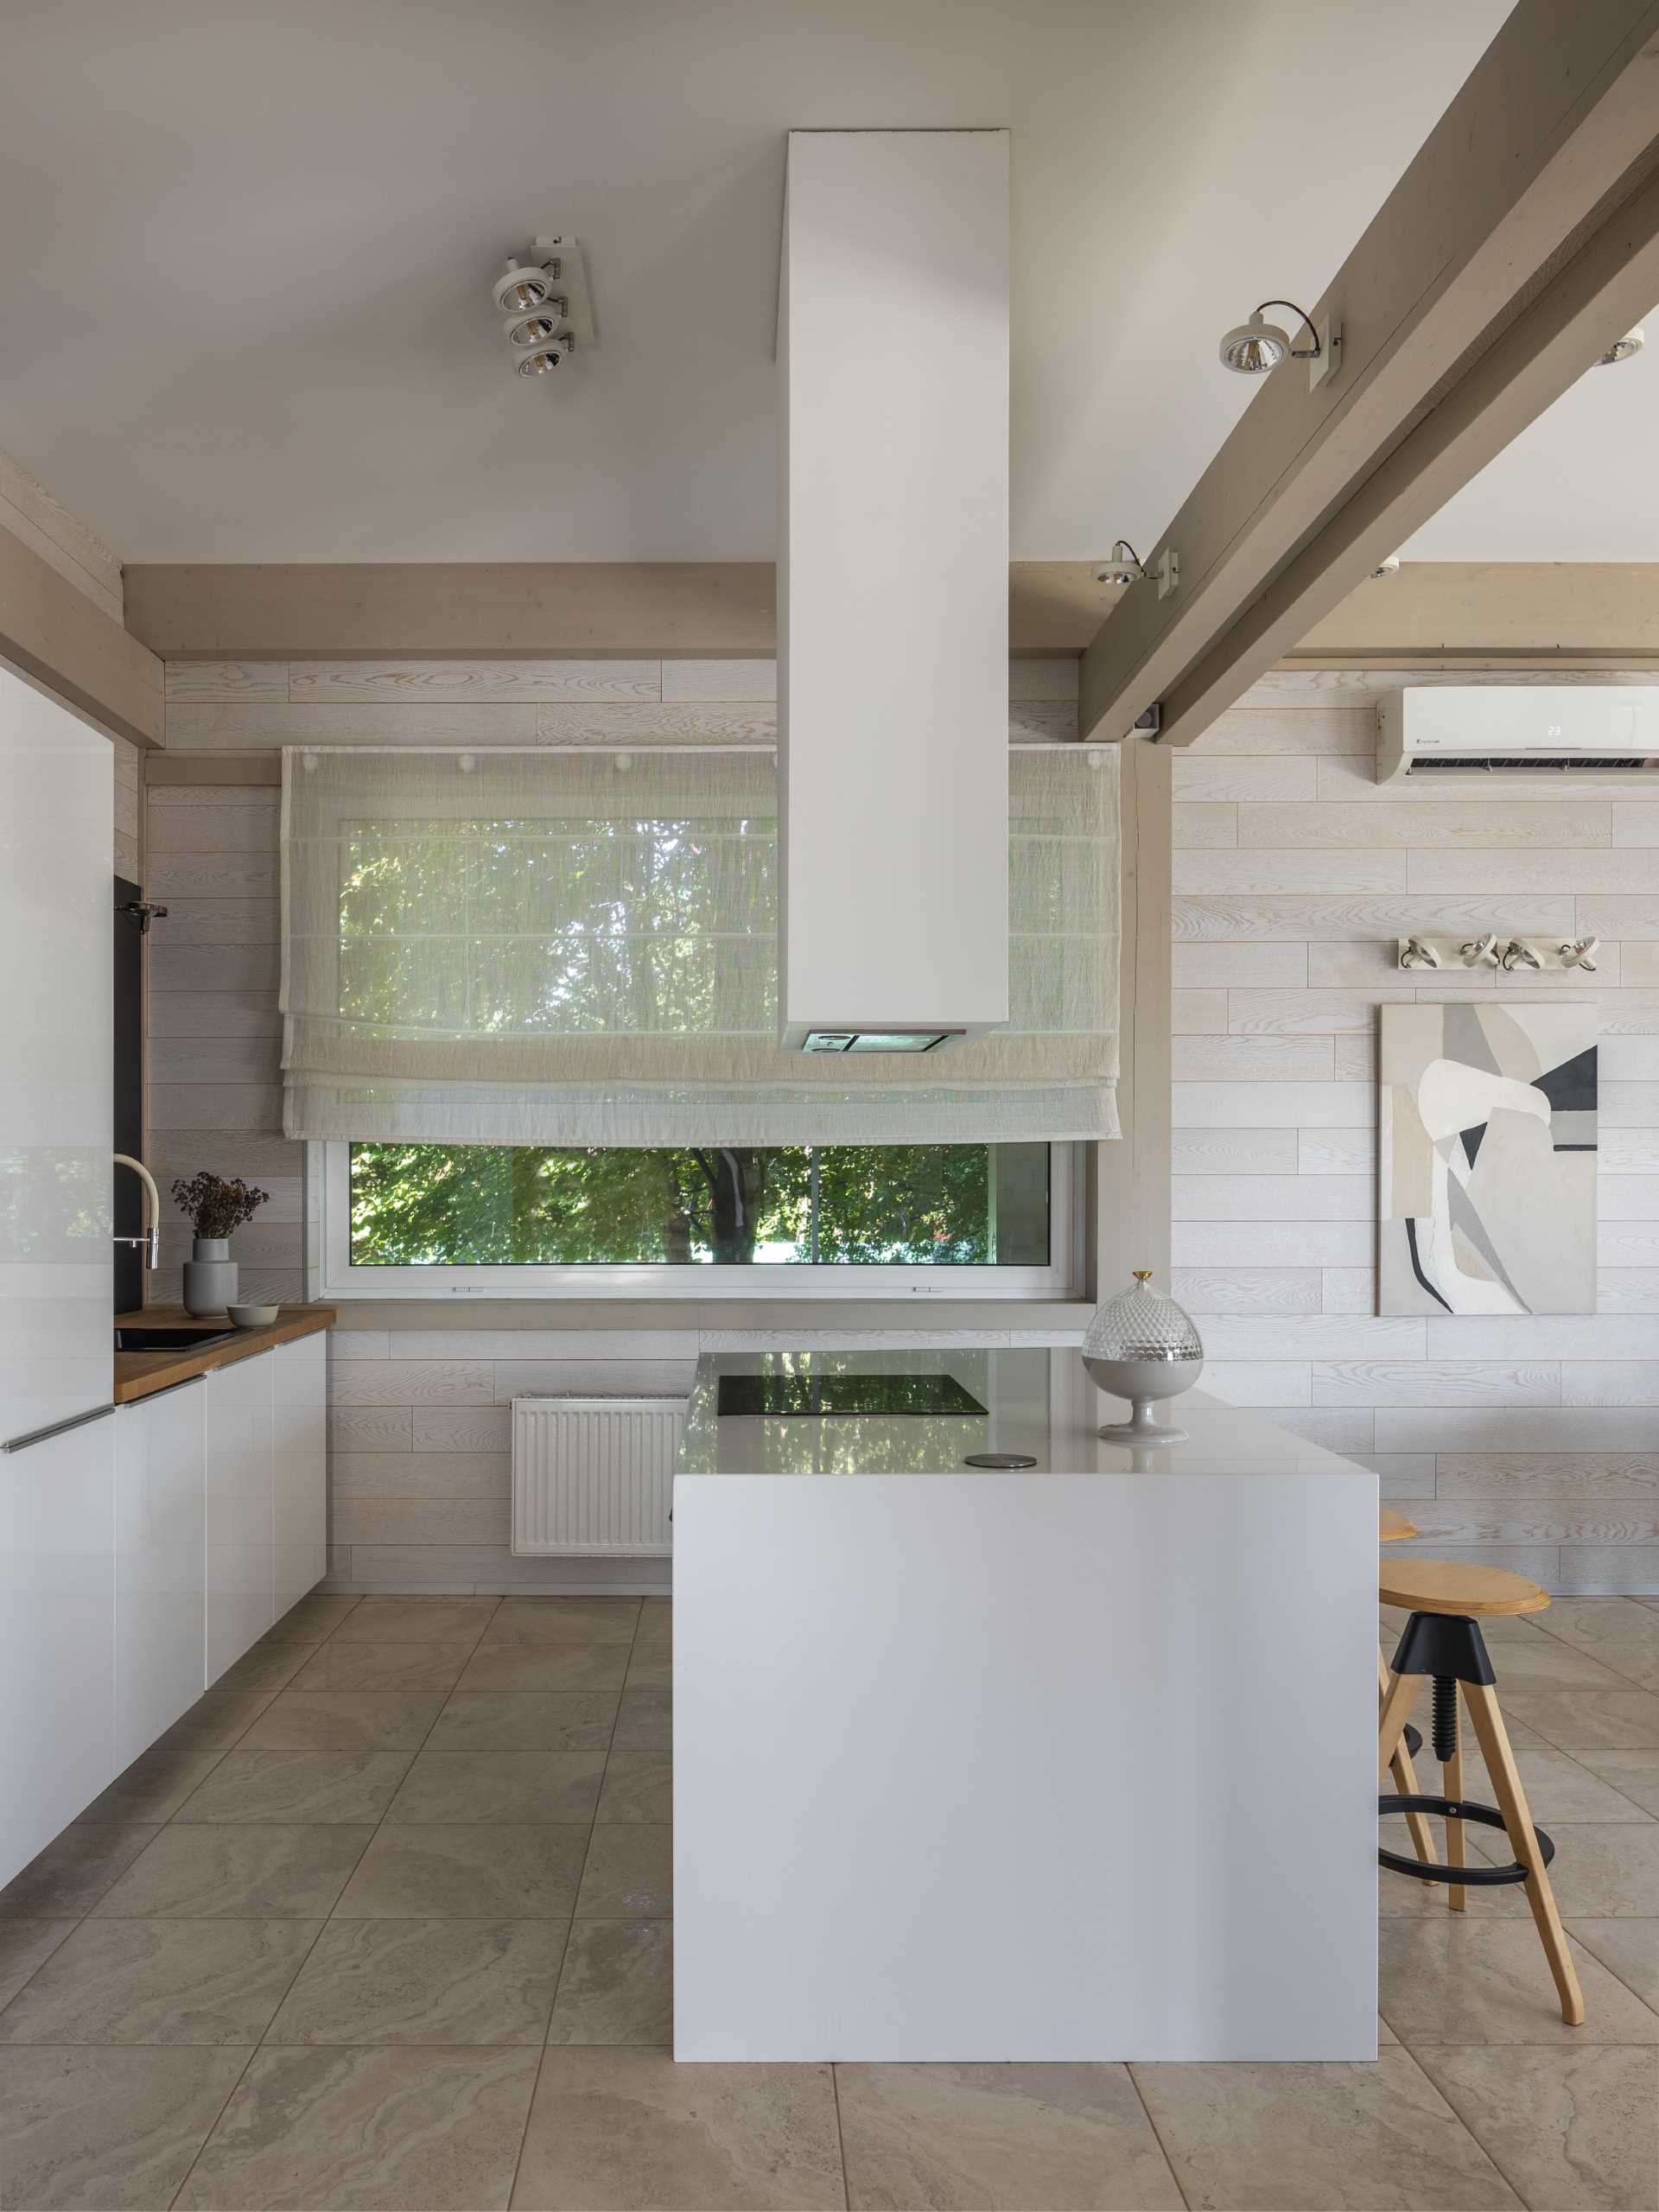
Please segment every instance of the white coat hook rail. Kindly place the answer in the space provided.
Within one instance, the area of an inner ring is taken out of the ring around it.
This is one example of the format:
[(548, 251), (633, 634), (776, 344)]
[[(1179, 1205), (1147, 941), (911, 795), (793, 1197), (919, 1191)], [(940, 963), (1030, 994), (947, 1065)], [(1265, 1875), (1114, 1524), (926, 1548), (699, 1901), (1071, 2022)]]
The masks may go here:
[(1493, 968), (1510, 976), (1524, 972), (1595, 972), (1599, 967), (1599, 939), (1592, 935), (1570, 941), (1538, 940), (1488, 931), (1469, 938), (1413, 936), (1396, 939), (1397, 965), (1402, 970), (1452, 972)]

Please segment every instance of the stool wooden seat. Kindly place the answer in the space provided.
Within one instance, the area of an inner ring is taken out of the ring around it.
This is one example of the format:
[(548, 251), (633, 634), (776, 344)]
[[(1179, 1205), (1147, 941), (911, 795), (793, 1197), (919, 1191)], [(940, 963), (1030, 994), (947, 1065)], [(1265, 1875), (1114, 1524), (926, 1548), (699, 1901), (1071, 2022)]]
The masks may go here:
[[(1402, 1787), (1398, 1795), (1417, 1804), (1383, 1802), (1411, 1821), (1433, 1810), (1446, 1821), (1446, 1866), (1440, 1870), (1413, 1826), (1420, 1866), (1392, 1859), (1396, 1870), (1446, 1882), (1450, 1907), (1463, 1910), (1465, 1887), (1451, 1876), (1466, 1866), (1464, 1831), (1466, 1818), (1503, 1827), (1514, 1854), (1515, 1868), (1469, 1870), (1480, 1885), (1522, 1879), (1568, 2025), (1583, 2023), (1583, 1999), (1547, 1870), (1554, 1847), (1534, 1826), (1497, 1696), (1496, 1678), (1478, 1623), (1482, 1617), (1512, 1617), (1542, 1611), (1552, 1602), (1542, 1587), (1517, 1574), (1496, 1568), (1413, 1557), (1389, 1560), (1380, 1573), (1381, 1599), (1410, 1614), (1380, 1698), (1379, 1782), (1391, 1772), (1398, 1783), (1407, 1719), (1426, 1677), (1433, 1682), (1433, 1749), (1443, 1767), (1443, 1794), (1434, 1800)], [(1463, 1799), (1459, 1696), (1472, 1721), (1497, 1800), (1497, 1809), (1467, 1805)]]
[(1408, 1541), (1416, 1537), (1419, 1533), (1417, 1527), (1402, 1513), (1395, 1509), (1383, 1506), (1379, 1510), (1379, 1541), (1383, 1543)]

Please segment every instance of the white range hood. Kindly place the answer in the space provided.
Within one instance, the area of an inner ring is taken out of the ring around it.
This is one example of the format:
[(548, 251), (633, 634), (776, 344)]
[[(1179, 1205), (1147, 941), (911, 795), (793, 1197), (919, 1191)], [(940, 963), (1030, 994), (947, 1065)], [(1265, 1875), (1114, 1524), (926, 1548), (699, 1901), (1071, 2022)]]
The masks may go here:
[(805, 130), (790, 133), (779, 308), (780, 448), (778, 569), (782, 874), (782, 1037), (786, 1046), (822, 1052), (930, 1051), (1008, 1020), (1008, 143), (1005, 130)]

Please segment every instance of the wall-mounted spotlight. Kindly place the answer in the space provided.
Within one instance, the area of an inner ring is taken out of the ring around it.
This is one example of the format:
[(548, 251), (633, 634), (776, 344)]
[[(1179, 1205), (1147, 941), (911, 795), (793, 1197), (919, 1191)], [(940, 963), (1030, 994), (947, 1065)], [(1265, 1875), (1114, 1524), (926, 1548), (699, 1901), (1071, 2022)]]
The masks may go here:
[[(1287, 359), (1319, 360), (1325, 352), (1320, 337), (1310, 317), (1292, 302), (1271, 299), (1260, 304), (1248, 321), (1226, 333), (1219, 342), (1219, 359), (1232, 372), (1252, 376), (1268, 373)], [(1288, 308), (1306, 329), (1312, 344), (1297, 347), (1284, 327), (1267, 320), (1267, 308), (1274, 306)]]
[(1400, 556), (1395, 553), (1384, 557), (1370, 572), (1371, 580), (1384, 579), (1397, 573), (1401, 564)]
[(576, 347), (592, 348), (594, 334), (582, 247), (575, 238), (557, 235), (534, 240), (531, 246), (510, 257), (492, 286), (492, 302), (503, 317), (502, 331), (515, 357), (516, 373), (525, 378), (544, 377), (564, 365)]
[(1151, 569), (1144, 565), (1128, 540), (1119, 538), (1114, 543), (1109, 559), (1094, 568), (1094, 581), (1122, 588), (1149, 578), (1157, 582), (1160, 599), (1167, 596), (1179, 587), (1180, 569), (1179, 554), (1175, 549), (1166, 547)]
[(1638, 326), (1615, 341), (1597, 360), (1596, 365), (1612, 365), (1628, 360), (1643, 350), (1645, 342), (1644, 331)]

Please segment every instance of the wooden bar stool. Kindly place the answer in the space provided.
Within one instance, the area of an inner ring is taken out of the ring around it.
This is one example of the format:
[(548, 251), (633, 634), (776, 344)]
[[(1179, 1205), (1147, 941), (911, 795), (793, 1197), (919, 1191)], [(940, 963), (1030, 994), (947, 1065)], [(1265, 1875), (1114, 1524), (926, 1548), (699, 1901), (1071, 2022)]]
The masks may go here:
[[(1379, 1737), (1379, 1781), (1393, 1769), (1409, 1710), (1425, 1676), (1433, 1681), (1433, 1745), (1444, 1769), (1445, 1795), (1431, 1796), (1407, 1790), (1379, 1799), (1382, 1811), (1440, 1815), (1446, 1823), (1446, 1866), (1382, 1850), (1380, 1864), (1415, 1878), (1446, 1882), (1451, 1906), (1461, 1909), (1465, 1887), (1523, 1884), (1568, 2025), (1585, 2019), (1582, 1997), (1547, 1871), (1554, 1853), (1554, 1843), (1532, 1821), (1497, 1697), (1495, 1675), (1478, 1624), (1483, 1617), (1524, 1615), (1545, 1609), (1551, 1600), (1539, 1585), (1504, 1570), (1414, 1558), (1388, 1561), (1381, 1574), (1381, 1599), (1409, 1611), (1382, 1703)], [(1497, 1808), (1463, 1800), (1459, 1691), (1474, 1726), (1498, 1801)], [(1470, 1821), (1506, 1831), (1516, 1861), (1504, 1868), (1465, 1864), (1464, 1825)]]
[[(1415, 1727), (1407, 1725), (1389, 1764), (1398, 1795), (1414, 1797), (1419, 1794), (1413, 1760), (1422, 1746), (1422, 1738)], [(1382, 1506), (1379, 1512), (1379, 1540), (1382, 1544), (1411, 1540), (1420, 1534), (1415, 1524), (1397, 1510)], [(1414, 1812), (1406, 1815), (1408, 1827), (1421, 1863), (1433, 1864), (1437, 1857), (1427, 1815)], [(1379, 1710), (1389, 1692), (1390, 1679), (1389, 1668), (1379, 1648)]]

